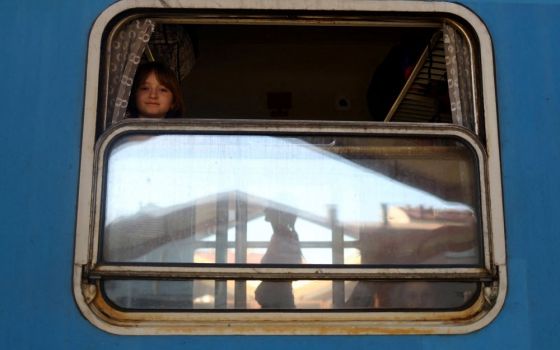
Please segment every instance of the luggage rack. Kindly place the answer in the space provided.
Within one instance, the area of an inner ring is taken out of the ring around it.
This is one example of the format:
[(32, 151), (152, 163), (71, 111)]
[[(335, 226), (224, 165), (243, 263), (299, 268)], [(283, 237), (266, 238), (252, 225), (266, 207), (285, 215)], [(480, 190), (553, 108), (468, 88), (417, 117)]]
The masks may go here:
[(385, 117), (384, 122), (433, 122), (452, 123), (451, 111), (448, 102), (447, 78), (444, 45), (443, 40), (443, 33), (439, 30), (432, 37), (429, 43), (425, 48), (400, 93)]

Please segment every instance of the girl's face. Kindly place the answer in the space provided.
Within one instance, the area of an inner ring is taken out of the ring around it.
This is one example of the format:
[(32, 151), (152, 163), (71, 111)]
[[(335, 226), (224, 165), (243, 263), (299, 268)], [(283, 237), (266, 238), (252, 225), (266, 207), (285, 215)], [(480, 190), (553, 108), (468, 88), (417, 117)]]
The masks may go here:
[(164, 118), (168, 112), (173, 106), (174, 99), (171, 90), (165, 86), (161, 85), (153, 71), (147, 77), (144, 82), (140, 84), (136, 93), (136, 104), (140, 117), (153, 118)]

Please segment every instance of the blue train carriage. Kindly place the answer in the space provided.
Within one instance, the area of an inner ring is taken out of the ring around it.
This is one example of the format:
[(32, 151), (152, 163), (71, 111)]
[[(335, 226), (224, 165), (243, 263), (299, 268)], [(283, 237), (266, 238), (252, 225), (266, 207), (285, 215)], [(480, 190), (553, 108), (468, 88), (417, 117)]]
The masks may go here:
[[(476, 15), (463, 6), (446, 3), (404, 2), (328, 2), (313, 4), (255, 2), (250, 4), (225, 1), (220, 7), (204, 2), (177, 3), (177, 8), (156, 3), (120, 2), (106, 10), (97, 20), (90, 35), (74, 272), (74, 295), (83, 315), (98, 328), (117, 334), (317, 334), (468, 333), (488, 325), (503, 306), (507, 285), (492, 47), (488, 30)], [(126, 112), (137, 66), (150, 61), (162, 62), (173, 69), (185, 90), (186, 114), (180, 119), (131, 118)]]
[[(7, 100), (8, 114), (23, 116), (9, 121), (2, 138), (7, 164), (2, 180), (8, 197), (3, 232), (19, 232), (4, 236), (4, 273), (9, 282), (1, 308), (2, 348), (185, 348), (298, 348), (309, 347), (470, 348), (474, 347), (553, 348), (557, 345), (555, 252), (558, 245), (555, 227), (549, 223), (558, 207), (554, 174), (558, 157), (558, 77), (553, 68), (558, 59), (558, 1), (521, 2), (493, 1), (267, 1), (125, 0), (58, 4), (4, 3), (0, 15), (6, 25), (6, 77), (17, 93)], [(155, 60), (169, 67), (180, 82), (185, 109), (180, 119), (131, 117), (129, 107), (137, 68)], [(29, 31), (30, 18), (39, 18), (40, 32)]]

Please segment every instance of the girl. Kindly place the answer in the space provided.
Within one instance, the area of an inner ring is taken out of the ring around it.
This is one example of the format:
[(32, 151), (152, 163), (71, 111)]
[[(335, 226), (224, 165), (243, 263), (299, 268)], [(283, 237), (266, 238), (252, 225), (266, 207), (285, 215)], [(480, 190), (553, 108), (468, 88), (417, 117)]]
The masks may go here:
[(144, 63), (138, 67), (132, 87), (129, 102), (127, 114), (128, 117), (153, 118), (178, 118), (183, 117), (184, 107), (180, 85), (173, 71), (161, 63), (156, 62)]

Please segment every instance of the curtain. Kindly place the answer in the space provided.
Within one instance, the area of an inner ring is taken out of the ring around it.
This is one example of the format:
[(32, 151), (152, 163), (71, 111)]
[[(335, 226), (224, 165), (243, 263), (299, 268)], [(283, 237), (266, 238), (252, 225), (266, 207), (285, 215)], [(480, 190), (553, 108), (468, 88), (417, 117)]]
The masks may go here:
[(122, 120), (125, 116), (133, 80), (137, 67), (140, 62), (145, 49), (154, 30), (154, 23), (149, 19), (138, 19), (125, 26), (116, 33), (108, 49), (109, 64), (108, 101), (105, 127)]
[(465, 39), (455, 28), (445, 23), (443, 29), (446, 66), (447, 72), (449, 93), (453, 123), (463, 126), (475, 132), (476, 122), (475, 123), (473, 92), (470, 49)]
[(156, 26), (149, 43), (149, 49), (153, 60), (164, 63), (177, 73), (179, 81), (184, 80), (192, 69), (195, 63), (195, 50), (191, 38), (184, 26), (174, 25), (162, 24)]

